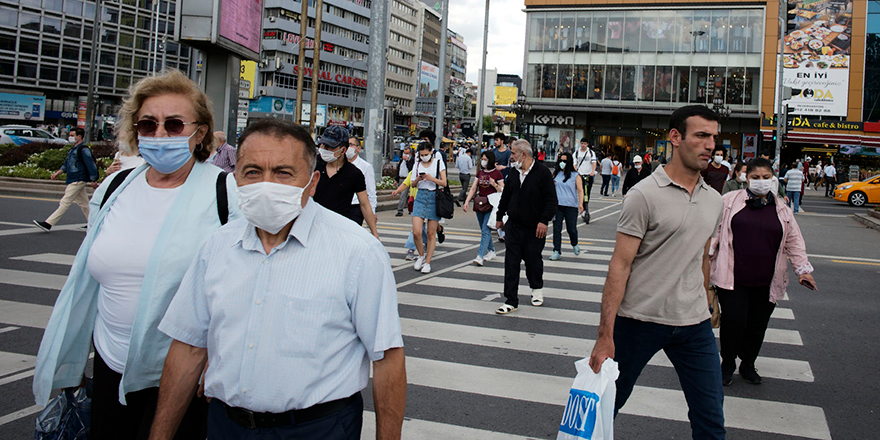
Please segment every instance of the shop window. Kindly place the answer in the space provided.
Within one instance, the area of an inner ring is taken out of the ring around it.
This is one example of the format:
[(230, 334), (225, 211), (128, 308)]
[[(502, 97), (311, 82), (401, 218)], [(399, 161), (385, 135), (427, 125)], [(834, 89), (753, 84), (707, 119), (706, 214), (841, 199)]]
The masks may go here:
[(621, 100), (628, 101), (634, 101), (636, 98), (636, 66), (623, 66), (621, 76)]
[(557, 99), (570, 99), (572, 95), (572, 69), (571, 65), (560, 65), (558, 69), (558, 74)]
[(711, 46), (710, 53), (727, 53), (727, 49), (729, 36), (729, 11), (725, 10), (712, 10), (711, 15), (710, 38)]
[(575, 65), (573, 71), (573, 99), (586, 99), (589, 93), (590, 86), (589, 79), (590, 70), (588, 65)]
[(662, 53), (670, 53), (674, 52), (675, 44), (679, 37), (680, 29), (680, 24), (676, 20), (677, 17), (675, 11), (661, 11), (657, 14), (656, 28), (648, 35), (656, 37), (657, 47), (657, 52)]
[(728, 32), (729, 40), (729, 53), (745, 53), (747, 48), (747, 43), (748, 15), (747, 11), (739, 10), (731, 10), (729, 18)]
[(545, 64), (543, 67), (543, 76), (541, 98), (555, 98), (556, 92), (557, 70), (557, 66), (554, 64)]
[(605, 78), (604, 97), (605, 100), (620, 100), (621, 82), (621, 66), (606, 66)]
[[(727, 69), (726, 86), (726, 91), (725, 95), (727, 104), (740, 105), (743, 103), (745, 91), (745, 69), (740, 67)], [(733, 42), (731, 42), (731, 46), (733, 46)]]
[(711, 22), (711, 12), (707, 11), (696, 11), (694, 14), (694, 30), (692, 35), (695, 53), (708, 53), (710, 48)]
[(708, 72), (708, 68), (700, 66), (691, 68), (691, 83), (693, 90), (690, 96), (690, 103), (700, 103), (705, 104), (710, 93)]
[(623, 35), (623, 52), (638, 52), (640, 45), (640, 38), (642, 23), (642, 11), (627, 11), (625, 14), (624, 30)]
[(576, 43), (575, 21), (575, 17), (571, 14), (564, 14), (561, 20), (559, 33), (560, 35), (560, 43), (559, 51), (573, 51)]
[(654, 86), (654, 98), (655, 102), (670, 102), (672, 98), (673, 83), (672, 68), (671, 66), (657, 66), (656, 70)]
[(560, 23), (559, 13), (554, 12), (552, 13), (547, 13), (545, 24), (545, 38), (544, 51), (556, 51), (559, 49), (560, 31), (559, 27)]
[(760, 93), (761, 88), (760, 84), (761, 78), (760, 73), (760, 69), (756, 67), (748, 67), (746, 69), (744, 85), (744, 99), (743, 104), (746, 105), (757, 106), (759, 99), (758, 93)]
[(709, 85), (707, 101), (710, 105), (716, 97), (724, 99), (725, 95), (725, 75), (726, 67), (709, 67)]
[(624, 19), (624, 12), (609, 12), (609, 15), (607, 23), (607, 50), (609, 53), (616, 52), (614, 53), (621, 52), (623, 47)]
[(653, 101), (654, 91), (655, 66), (642, 66), (641, 68), (640, 89), (638, 99), (641, 101)]
[(748, 13), (748, 22), (746, 36), (747, 53), (763, 53), (764, 33), (764, 20), (761, 11), (750, 10)]
[(605, 53), (606, 51), (607, 32), (608, 18), (608, 13), (603, 11), (598, 11), (593, 13), (592, 25), (590, 37), (592, 46), (592, 52)]
[(604, 65), (593, 65), (591, 69), (591, 73), (590, 80), (591, 90), (588, 91), (589, 98), (594, 99), (602, 99), (602, 93), (604, 82)]
[(529, 98), (536, 98), (541, 97), (542, 71), (540, 64), (528, 64), (528, 70), (526, 88), (526, 93)]
[(676, 11), (673, 11), (678, 28), (675, 39), (675, 52), (680, 53), (692, 53), (694, 50), (695, 37), (694, 16), (694, 11), (690, 10), (680, 10)]
[(676, 102), (685, 103), (689, 102), (689, 93), (691, 92), (690, 85), (690, 68), (686, 66), (675, 66), (673, 75), (674, 79), (675, 93), (676, 95), (675, 100)]
[(591, 47), (591, 41), (590, 37), (591, 33), (592, 12), (577, 12), (577, 15), (575, 37), (575, 51), (580, 52), (589, 52)]

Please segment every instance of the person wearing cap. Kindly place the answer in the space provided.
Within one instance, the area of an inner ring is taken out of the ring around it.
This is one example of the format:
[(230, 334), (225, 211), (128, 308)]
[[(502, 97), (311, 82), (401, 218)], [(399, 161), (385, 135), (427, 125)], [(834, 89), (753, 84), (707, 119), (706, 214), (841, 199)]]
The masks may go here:
[[(375, 215), (377, 204), (377, 198), (375, 172), (373, 166), (368, 162), (359, 156), (361, 150), (361, 146), (358, 138), (354, 136), (350, 136), (348, 142), (348, 148), (345, 153), (347, 160), (358, 168), (364, 176), (366, 185), (367, 194), (372, 214)], [(350, 218), (357, 223), (363, 225), (365, 218), (360, 208), (360, 204), (356, 195), (352, 195), (350, 213)]]
[(643, 164), (642, 158), (637, 154), (633, 159), (633, 167), (630, 168), (626, 174), (622, 188), (622, 194), (625, 196), (629, 190), (639, 182), (647, 177), (651, 174), (651, 169)]
[(319, 204), (347, 218), (357, 221), (351, 217), (352, 197), (356, 196), (360, 206), (361, 215), (366, 220), (371, 232), (377, 239), (376, 217), (373, 213), (367, 193), (366, 180), (363, 173), (345, 157), (349, 144), (349, 132), (344, 128), (337, 126), (331, 126), (325, 130), (318, 142), (318, 155), (316, 169), (320, 174), (313, 199)]

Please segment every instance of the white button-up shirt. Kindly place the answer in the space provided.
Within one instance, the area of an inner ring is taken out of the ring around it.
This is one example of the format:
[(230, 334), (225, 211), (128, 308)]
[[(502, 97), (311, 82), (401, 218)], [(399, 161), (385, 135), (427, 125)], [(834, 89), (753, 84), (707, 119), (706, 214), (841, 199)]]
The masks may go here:
[[(376, 180), (373, 166), (361, 157), (359, 156), (351, 163), (356, 166), (362, 173), (364, 175), (368, 199), (374, 214), (376, 211), (377, 203)], [(358, 205), (359, 201), (356, 193), (352, 199), (352, 205)]]
[(259, 412), (279, 413), (347, 397), (365, 388), (369, 379), (370, 362), (383, 359), (385, 350), (403, 346), (397, 306), (396, 286), (388, 255), (381, 243), (355, 223), (322, 207), (310, 199), (291, 229), (288, 239), (266, 254), (253, 226), (243, 218), (230, 223), (208, 239), (188, 270), (158, 329), (172, 338), (193, 346), (207, 348), (209, 367), (205, 376), (205, 394), (231, 405)]

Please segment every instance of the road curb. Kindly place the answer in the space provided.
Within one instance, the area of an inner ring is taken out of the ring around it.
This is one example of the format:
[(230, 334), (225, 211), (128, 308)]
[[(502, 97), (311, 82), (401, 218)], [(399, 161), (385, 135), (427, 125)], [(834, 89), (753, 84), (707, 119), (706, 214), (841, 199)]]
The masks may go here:
[(863, 224), (869, 228), (880, 231), (880, 219), (874, 217), (868, 213), (863, 214), (854, 214), (854, 219), (859, 222)]

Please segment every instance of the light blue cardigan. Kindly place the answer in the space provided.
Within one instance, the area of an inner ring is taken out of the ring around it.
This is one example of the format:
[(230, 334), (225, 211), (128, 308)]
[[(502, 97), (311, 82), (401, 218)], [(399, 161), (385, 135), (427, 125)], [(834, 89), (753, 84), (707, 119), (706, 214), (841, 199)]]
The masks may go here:
[[(157, 329), (190, 263), (205, 240), (221, 226), (218, 216), (216, 200), (216, 182), (220, 169), (212, 165), (196, 162), (168, 213), (149, 258), (132, 330), (129, 349), (119, 390), (119, 401), (125, 405), (125, 393), (159, 386), (162, 370), (171, 339)], [(91, 212), (88, 232), (76, 256), (69, 275), (58, 297), (43, 337), (37, 358), (33, 386), (36, 404), (47, 405), (52, 390), (80, 385), (88, 359), (96, 317), (99, 285), (87, 269), (87, 257), (107, 213), (117, 197), (134, 178), (147, 169), (149, 165), (143, 165), (132, 172), (112, 194), (103, 208), (99, 207), (111, 179), (106, 179), (95, 192), (90, 203)], [(230, 174), (227, 179), (227, 195), (230, 222), (241, 216), (234, 177)]]

